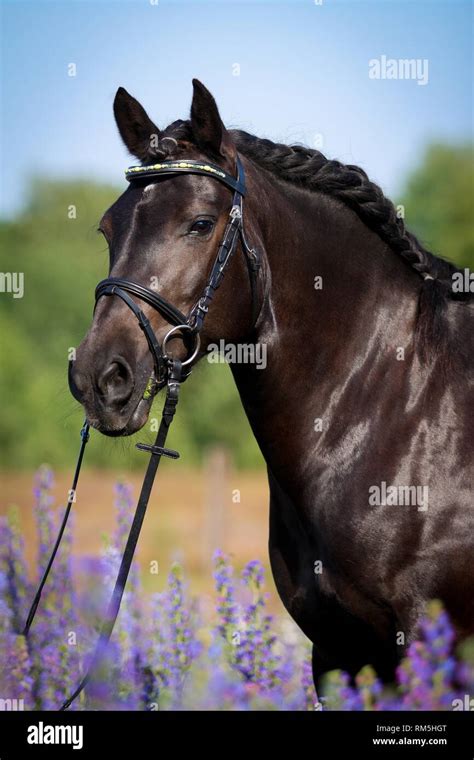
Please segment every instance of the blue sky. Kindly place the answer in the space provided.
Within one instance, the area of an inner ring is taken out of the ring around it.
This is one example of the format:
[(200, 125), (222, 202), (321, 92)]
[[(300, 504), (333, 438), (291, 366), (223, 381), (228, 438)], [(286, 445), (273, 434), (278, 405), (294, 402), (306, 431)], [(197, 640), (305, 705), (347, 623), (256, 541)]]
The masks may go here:
[[(321, 134), (323, 153), (343, 161), (362, 165), (389, 195), (395, 195), (429, 140), (460, 142), (472, 136), (472, 89), (471, 4), (460, 0), (322, 0), (321, 6), (310, 0), (248, 2), (183, 0), (70, 0), (66, 2), (3, 0), (2, 23), (2, 163), (1, 214), (10, 215), (21, 209), (31, 174), (86, 177), (123, 184), (123, 169), (130, 161), (118, 137), (111, 110), (116, 87), (123, 86), (140, 100), (159, 127), (189, 114), (192, 78), (196, 76), (214, 93), (225, 123), (283, 142), (304, 142), (313, 146)], [(413, 80), (375, 80), (368, 78), (369, 60), (383, 55), (392, 58), (428, 59), (429, 82), (423, 87)], [(76, 63), (77, 76), (68, 76), (68, 63)], [(232, 76), (235, 63), (240, 64), (240, 76)]]

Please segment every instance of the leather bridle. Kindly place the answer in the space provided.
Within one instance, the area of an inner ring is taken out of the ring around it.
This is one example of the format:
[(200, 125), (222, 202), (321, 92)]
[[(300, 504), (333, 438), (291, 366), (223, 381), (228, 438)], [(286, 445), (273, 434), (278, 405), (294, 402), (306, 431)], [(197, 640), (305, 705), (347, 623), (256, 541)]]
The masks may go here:
[[(154, 372), (147, 385), (143, 398), (151, 398), (166, 383), (167, 391), (160, 424), (154, 444), (137, 443), (137, 448), (150, 452), (150, 457), (110, 603), (88, 669), (71, 697), (62, 705), (61, 710), (67, 709), (84, 688), (100, 661), (113, 631), (157, 470), (162, 456), (179, 458), (179, 453), (165, 447), (166, 438), (178, 404), (180, 384), (189, 376), (192, 364), (200, 351), (200, 334), (211, 303), (240, 240), (242, 250), (246, 258), (250, 281), (253, 326), (258, 316), (257, 277), (261, 264), (258, 252), (248, 244), (243, 227), (243, 199), (246, 191), (244, 169), (238, 155), (236, 159), (237, 175), (236, 179), (214, 163), (196, 160), (166, 161), (149, 166), (132, 166), (125, 171), (126, 179), (131, 182), (141, 181), (154, 182), (165, 176), (174, 176), (178, 174), (197, 174), (214, 178), (233, 190), (232, 205), (221, 241), (205, 287), (199, 299), (186, 316), (158, 292), (127, 279), (110, 277), (100, 282), (95, 291), (96, 304), (102, 296), (118, 296), (133, 312), (144, 334), (153, 358)], [(23, 634), (27, 636), (34, 619), (45, 584), (58, 550), (76, 494), (76, 490), (85, 449), (89, 436), (89, 424), (86, 420), (81, 431), (81, 444), (69, 498), (57, 538), (28, 615)], [(172, 325), (160, 345), (149, 320), (134, 298), (147, 303)], [(182, 362), (167, 354), (167, 344), (176, 333), (180, 336), (188, 350), (188, 356)]]
[[(140, 166), (130, 167), (126, 172), (126, 178), (131, 182), (144, 179), (148, 182), (153, 182), (164, 176), (180, 174), (197, 174), (215, 178), (234, 191), (232, 205), (218, 251), (202, 294), (187, 316), (156, 291), (126, 279), (120, 278), (108, 278), (99, 283), (95, 292), (96, 304), (101, 297), (115, 295), (120, 297), (134, 313), (145, 336), (154, 361), (155, 387), (160, 387), (165, 379), (168, 363), (166, 352), (166, 345), (171, 336), (181, 331), (183, 338), (187, 344), (192, 340), (194, 344), (190, 354), (181, 366), (189, 366), (198, 354), (200, 345), (200, 334), (209, 306), (235, 251), (239, 238), (245, 255), (249, 272), (252, 300), (253, 319), (257, 309), (255, 280), (260, 264), (256, 251), (248, 245), (243, 228), (243, 199), (246, 190), (244, 169), (237, 155), (237, 179), (216, 165), (196, 160), (168, 161), (150, 166)], [(148, 319), (131, 296), (137, 297), (152, 307), (173, 326), (164, 339), (161, 347), (158, 342)]]

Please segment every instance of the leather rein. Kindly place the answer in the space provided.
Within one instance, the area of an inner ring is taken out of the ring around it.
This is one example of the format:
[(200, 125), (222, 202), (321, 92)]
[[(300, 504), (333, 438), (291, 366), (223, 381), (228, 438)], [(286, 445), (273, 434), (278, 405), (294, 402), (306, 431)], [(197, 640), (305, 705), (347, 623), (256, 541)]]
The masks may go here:
[[(153, 397), (162, 387), (167, 386), (166, 396), (159, 428), (154, 444), (136, 443), (137, 448), (149, 452), (150, 457), (112, 595), (98, 639), (86, 672), (75, 691), (59, 709), (66, 710), (86, 686), (102, 657), (113, 631), (156, 474), (162, 456), (179, 459), (179, 453), (165, 447), (167, 435), (178, 404), (180, 385), (190, 374), (192, 364), (200, 351), (200, 334), (214, 294), (220, 285), (239, 241), (247, 262), (251, 291), (253, 325), (258, 316), (257, 278), (261, 263), (258, 251), (248, 245), (243, 224), (243, 199), (246, 193), (244, 168), (238, 156), (236, 157), (237, 177), (233, 177), (217, 165), (197, 160), (165, 161), (149, 166), (131, 166), (124, 173), (129, 182), (144, 180), (148, 183), (158, 181), (161, 177), (182, 174), (197, 174), (215, 178), (233, 191), (232, 205), (221, 241), (205, 287), (201, 296), (186, 316), (158, 292), (127, 279), (110, 277), (101, 281), (95, 291), (96, 304), (102, 296), (118, 296), (133, 312), (144, 335), (153, 358), (154, 369), (145, 390), (144, 398)], [(36, 613), (46, 581), (59, 548), (72, 506), (76, 499), (76, 490), (90, 427), (87, 418), (81, 430), (81, 443), (78, 458), (66, 508), (57, 538), (28, 615), (23, 632), (24, 637), (28, 635)], [(135, 298), (147, 303), (172, 325), (160, 345), (149, 320), (136, 302)], [(181, 337), (188, 351), (187, 359), (180, 361), (167, 354), (167, 344), (173, 336)]]

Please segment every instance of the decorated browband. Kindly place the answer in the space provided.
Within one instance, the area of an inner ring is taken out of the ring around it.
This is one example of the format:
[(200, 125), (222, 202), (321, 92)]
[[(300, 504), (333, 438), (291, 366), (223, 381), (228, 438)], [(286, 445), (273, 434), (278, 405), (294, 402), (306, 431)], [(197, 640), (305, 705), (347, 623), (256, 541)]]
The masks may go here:
[(207, 163), (203, 163), (200, 161), (167, 161), (151, 165), (141, 166), (131, 166), (125, 170), (125, 177), (129, 182), (139, 179), (151, 179), (162, 175), (179, 173), (190, 174), (199, 174), (213, 177), (240, 194), (245, 196), (245, 186), (242, 180), (243, 176), (243, 169), (240, 161), (237, 157), (237, 170), (238, 174), (237, 179), (215, 164)]

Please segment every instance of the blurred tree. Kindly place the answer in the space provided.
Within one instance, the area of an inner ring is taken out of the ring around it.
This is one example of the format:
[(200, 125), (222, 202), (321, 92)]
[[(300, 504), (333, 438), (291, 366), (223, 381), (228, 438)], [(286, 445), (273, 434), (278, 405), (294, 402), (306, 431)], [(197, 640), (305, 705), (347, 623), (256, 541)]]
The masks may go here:
[(474, 270), (474, 156), (472, 145), (456, 146), (433, 144), (427, 148), (421, 164), (409, 177), (402, 198), (405, 208), (407, 227), (417, 235), (428, 250), (450, 260), (461, 267), (468, 267)]

